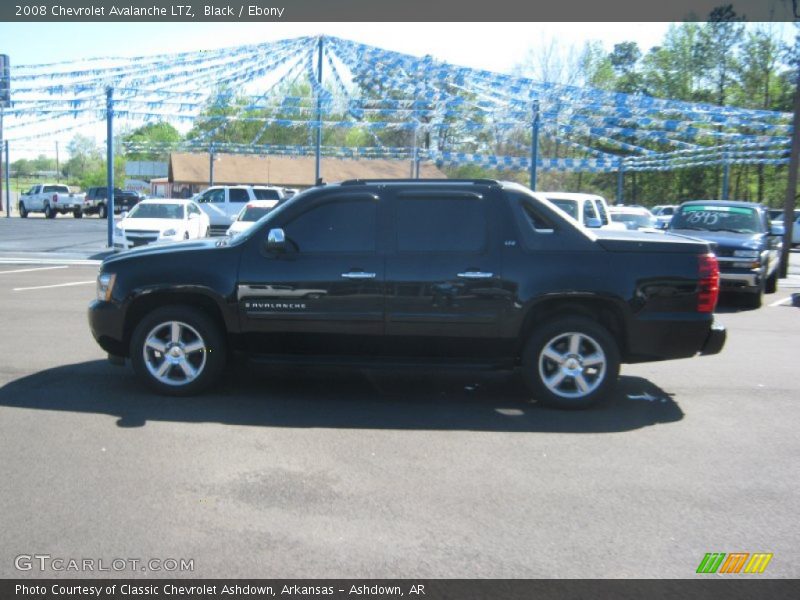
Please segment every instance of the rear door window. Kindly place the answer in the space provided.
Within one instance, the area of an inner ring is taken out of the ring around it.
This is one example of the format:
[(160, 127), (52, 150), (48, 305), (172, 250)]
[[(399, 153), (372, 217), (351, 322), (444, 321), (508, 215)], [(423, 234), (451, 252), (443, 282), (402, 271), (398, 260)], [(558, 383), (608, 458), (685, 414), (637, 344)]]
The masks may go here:
[(457, 194), (450, 196), (440, 196), (432, 192), (429, 196), (415, 194), (406, 198), (400, 193), (396, 207), (396, 223), (397, 251), (402, 252), (426, 252), (437, 253), (458, 252), (477, 253), (485, 250), (487, 243), (487, 228), (485, 202), (479, 194)]
[(229, 202), (234, 203), (244, 203), (249, 201), (249, 195), (247, 189), (237, 188), (231, 188), (229, 191)]

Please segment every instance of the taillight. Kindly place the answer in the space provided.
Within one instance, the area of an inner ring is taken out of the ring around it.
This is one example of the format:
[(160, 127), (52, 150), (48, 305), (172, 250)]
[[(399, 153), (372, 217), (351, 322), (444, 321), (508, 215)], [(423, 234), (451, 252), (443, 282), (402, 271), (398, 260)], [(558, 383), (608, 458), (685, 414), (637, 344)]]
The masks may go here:
[(697, 311), (703, 313), (709, 313), (713, 312), (716, 306), (719, 294), (719, 268), (717, 259), (714, 254), (708, 254), (699, 256), (699, 275)]
[(53, 195), (52, 199), (54, 203), (57, 203), (58, 199), (58, 198), (57, 194), (53, 194)]

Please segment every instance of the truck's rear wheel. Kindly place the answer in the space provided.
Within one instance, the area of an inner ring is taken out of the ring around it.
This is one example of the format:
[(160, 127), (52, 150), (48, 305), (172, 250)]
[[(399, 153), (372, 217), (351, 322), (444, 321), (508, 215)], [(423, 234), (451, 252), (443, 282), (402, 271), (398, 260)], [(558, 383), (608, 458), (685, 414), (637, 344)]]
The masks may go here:
[(77, 219), (83, 218), (82, 217), (82, 211), (79, 209), (75, 209), (73, 212), (73, 217)]
[(48, 203), (44, 207), (44, 214), (47, 219), (51, 219), (55, 218), (56, 214), (54, 210), (53, 210)]
[(151, 388), (160, 393), (173, 396), (186, 396), (195, 394), (207, 388), (217, 380), (225, 366), (226, 354), (224, 337), (219, 328), (206, 314), (192, 307), (175, 305), (159, 308), (144, 317), (135, 330), (131, 340), (130, 353), (131, 361), (135, 371)]
[(106, 206), (104, 204), (100, 204), (98, 208), (98, 216), (101, 220), (102, 219), (106, 218), (107, 214)]
[(617, 343), (606, 329), (592, 320), (582, 317), (566, 317), (542, 325), (535, 329), (528, 341), (522, 356), (522, 375), (527, 386), (536, 400), (548, 406), (561, 409), (572, 409), (585, 408), (598, 402), (610, 393), (615, 385), (619, 374), (620, 360)]
[(20, 202), (18, 208), (19, 212), (19, 216), (22, 218), (27, 218), (28, 215), (28, 211), (25, 206), (23, 202)]

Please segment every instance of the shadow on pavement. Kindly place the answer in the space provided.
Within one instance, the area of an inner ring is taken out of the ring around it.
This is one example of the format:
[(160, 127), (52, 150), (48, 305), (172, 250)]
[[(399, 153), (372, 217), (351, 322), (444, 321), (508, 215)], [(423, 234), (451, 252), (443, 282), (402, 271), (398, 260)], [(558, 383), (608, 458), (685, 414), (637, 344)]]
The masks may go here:
[(129, 367), (119, 368), (100, 360), (53, 368), (12, 381), (0, 388), (0, 406), (20, 408), (105, 414), (117, 417), (119, 427), (142, 427), (149, 421), (166, 421), (272, 427), (423, 430), (464, 430), (506, 432), (554, 432), (595, 433), (628, 431), (659, 423), (677, 422), (684, 414), (671, 396), (647, 380), (636, 377), (622, 377), (612, 399), (588, 411), (561, 411), (545, 409), (528, 400), (516, 376), (500, 373), (480, 374), (399, 372), (263, 367), (229, 369), (222, 383), (200, 397), (174, 398), (153, 395), (141, 385)]

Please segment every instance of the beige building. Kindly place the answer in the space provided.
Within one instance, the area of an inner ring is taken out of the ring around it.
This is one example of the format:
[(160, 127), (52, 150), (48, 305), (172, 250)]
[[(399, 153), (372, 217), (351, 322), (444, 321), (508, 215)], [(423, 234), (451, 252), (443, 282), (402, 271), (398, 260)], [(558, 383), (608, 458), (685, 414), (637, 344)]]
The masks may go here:
[[(295, 188), (305, 188), (314, 185), (315, 167), (315, 156), (298, 157), (270, 155), (266, 156), (229, 154), (214, 154), (214, 185), (234, 185), (238, 184), (271, 185)], [(171, 153), (169, 162), (168, 177), (151, 180), (151, 195), (158, 197), (188, 197), (207, 188), (210, 180), (209, 153)], [(322, 180), (329, 183), (350, 179), (398, 179), (410, 177), (412, 172), (411, 160), (363, 159), (347, 159), (322, 157), (320, 167)], [(447, 176), (434, 165), (422, 163), (420, 167), (420, 177), (443, 179)]]

